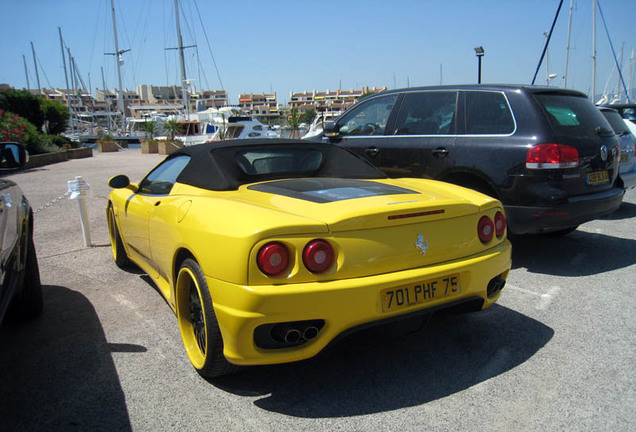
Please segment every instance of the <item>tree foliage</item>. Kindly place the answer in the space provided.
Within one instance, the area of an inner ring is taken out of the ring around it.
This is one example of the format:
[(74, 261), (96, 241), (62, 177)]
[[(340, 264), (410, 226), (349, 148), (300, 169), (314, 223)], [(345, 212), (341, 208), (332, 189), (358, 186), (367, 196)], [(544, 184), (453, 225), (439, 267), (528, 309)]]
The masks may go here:
[(301, 122), (308, 123), (306, 124), (311, 124), (316, 116), (317, 115), (316, 111), (312, 109), (307, 109), (301, 116)]
[(154, 139), (154, 135), (156, 134), (158, 128), (157, 127), (157, 122), (153, 120), (149, 121), (147, 121), (143, 123), (143, 130), (147, 133), (148, 133), (150, 140)]
[(174, 138), (177, 133), (179, 128), (177, 120), (173, 118), (171, 118), (165, 122), (165, 128), (168, 134), (170, 140), (174, 140)]
[[(34, 95), (25, 90), (3, 89), (0, 93), (0, 139), (20, 142), (26, 146), (30, 153), (37, 154), (55, 150), (59, 147), (69, 145), (68, 139), (58, 136), (66, 129), (69, 117), (68, 108), (58, 102), (50, 100), (40, 96)], [(49, 135), (43, 133), (44, 125)]]
[(40, 104), (40, 98), (25, 90), (5, 89), (7, 90), (0, 90), (0, 109), (13, 113), (27, 120), (39, 130), (41, 130), (44, 123), (44, 116)]
[(42, 138), (46, 136), (40, 134), (33, 124), (16, 114), (8, 112), (0, 109), (0, 140), (18, 142), (24, 144), (31, 153), (36, 154), (43, 152), (42, 147), (43, 142)]
[(287, 124), (291, 132), (290, 134), (290, 138), (299, 138), (299, 126), (301, 122), (300, 117), (296, 108), (291, 108), (287, 116)]
[(48, 134), (54, 135), (58, 135), (65, 131), (68, 128), (69, 112), (68, 108), (59, 102), (43, 98), (40, 98), (40, 107), (42, 111)]

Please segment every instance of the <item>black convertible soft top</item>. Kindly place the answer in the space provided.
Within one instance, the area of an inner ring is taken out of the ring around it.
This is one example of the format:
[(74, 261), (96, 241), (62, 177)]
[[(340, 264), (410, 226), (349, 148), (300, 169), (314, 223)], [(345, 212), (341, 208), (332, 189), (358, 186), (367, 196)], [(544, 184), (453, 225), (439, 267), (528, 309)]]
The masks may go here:
[(302, 140), (284, 139), (241, 139), (215, 142), (185, 147), (171, 154), (168, 159), (184, 155), (190, 156), (190, 161), (177, 178), (178, 182), (205, 189), (218, 191), (235, 190), (242, 185), (264, 181), (291, 178), (323, 177), (365, 179), (384, 179), (386, 175), (359, 156), (345, 149), (332, 144)]

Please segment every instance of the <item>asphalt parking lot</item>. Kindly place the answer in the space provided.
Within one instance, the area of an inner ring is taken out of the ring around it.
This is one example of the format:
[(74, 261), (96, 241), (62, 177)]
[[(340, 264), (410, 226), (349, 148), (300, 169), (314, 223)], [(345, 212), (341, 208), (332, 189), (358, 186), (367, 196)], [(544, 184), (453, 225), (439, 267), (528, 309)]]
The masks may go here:
[[(618, 213), (584, 225), (564, 238), (527, 237), (513, 238), (513, 268), (499, 303), (486, 311), (469, 315), (433, 317), (422, 329), (419, 322), (371, 330), (351, 336), (312, 360), (294, 364), (253, 368), (210, 382), (199, 377), (189, 363), (182, 347), (176, 317), (143, 273), (119, 271), (112, 260), (105, 216), (108, 177), (125, 172), (134, 182), (163, 158), (157, 155), (143, 155), (137, 150), (125, 150), (19, 172), (4, 177), (18, 182), (36, 210), (35, 238), (46, 305), (42, 317), (30, 322), (9, 322), (0, 327), (0, 430), (5, 431), (126, 431), (186, 430), (191, 431), (385, 431), (462, 430), (507, 431), (511, 430), (624, 431), (636, 429), (636, 191), (629, 190)], [(77, 202), (62, 197), (74, 176), (82, 176), (93, 187), (88, 209), (92, 247), (84, 247)]]

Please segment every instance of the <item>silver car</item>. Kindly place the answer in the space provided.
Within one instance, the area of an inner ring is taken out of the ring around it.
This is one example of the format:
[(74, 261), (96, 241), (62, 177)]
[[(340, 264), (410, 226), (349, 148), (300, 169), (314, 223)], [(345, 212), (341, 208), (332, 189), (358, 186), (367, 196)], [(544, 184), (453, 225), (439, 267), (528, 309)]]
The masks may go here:
[(598, 107), (609, 122), (620, 141), (621, 155), (619, 170), (619, 176), (623, 183), (623, 187), (626, 189), (634, 188), (636, 185), (636, 160), (634, 157), (634, 153), (636, 145), (636, 136), (631, 132), (627, 122), (630, 120), (624, 120), (616, 109), (606, 107)]
[[(39, 270), (33, 238), (33, 212), (28, 201), (16, 183), (0, 177), (0, 277), (1, 281), (0, 290), (0, 324), (8, 314), (18, 319), (33, 318), (40, 314), (43, 306), (42, 291)], [(0, 142), (0, 176), (4, 171), (19, 169), (25, 165), (27, 158), (27, 153), (21, 144), (13, 142)]]

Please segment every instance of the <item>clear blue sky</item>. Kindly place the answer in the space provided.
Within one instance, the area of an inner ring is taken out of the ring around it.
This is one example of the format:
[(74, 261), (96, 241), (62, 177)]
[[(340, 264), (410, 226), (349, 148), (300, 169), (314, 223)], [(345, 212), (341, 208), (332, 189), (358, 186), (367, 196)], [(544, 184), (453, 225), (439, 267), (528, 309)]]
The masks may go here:
[[(232, 103), (237, 103), (239, 93), (277, 91), (279, 102), (287, 102), (291, 91), (359, 88), (363, 85), (397, 87), (477, 82), (477, 61), (473, 48), (480, 45), (485, 49), (482, 68), (482, 82), (529, 83), (532, 79), (559, 0), (321, 0), (239, 1), (181, 0), (183, 45), (198, 45), (198, 52), (194, 49), (186, 50), (187, 75), (198, 89), (226, 89)], [(61, 26), (65, 44), (71, 51), (86, 86), (102, 88), (101, 68), (103, 67), (107, 89), (116, 88), (117, 80), (114, 58), (103, 54), (114, 50), (110, 0), (0, 0), (2, 39), (0, 45), (0, 82), (19, 88), (27, 88), (23, 60), (26, 56), (31, 89), (37, 87), (30, 42), (34, 43), (40, 67), (40, 82), (43, 87), (66, 88), (58, 30)], [(164, 49), (177, 46), (173, 0), (115, 0), (120, 49), (132, 49), (124, 55), (123, 78), (124, 88), (133, 90), (138, 84), (171, 85), (181, 82), (177, 52)], [(592, 0), (575, 0), (571, 38), (568, 86), (589, 93), (592, 87)], [(599, 0), (617, 55), (623, 50), (625, 81), (629, 80), (629, 58), (636, 45), (636, 0)], [(601, 18), (597, 13), (597, 93), (616, 87), (618, 78)], [(551, 83), (563, 87), (569, 0), (565, 0), (549, 50), (550, 72), (559, 74)], [(545, 62), (536, 83), (546, 83)], [(217, 61), (220, 82), (211, 56)]]

